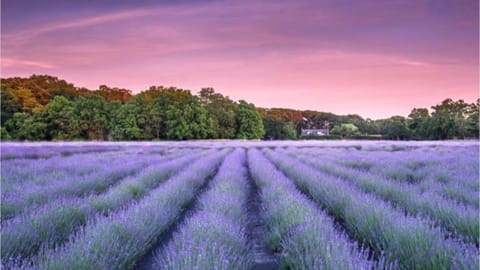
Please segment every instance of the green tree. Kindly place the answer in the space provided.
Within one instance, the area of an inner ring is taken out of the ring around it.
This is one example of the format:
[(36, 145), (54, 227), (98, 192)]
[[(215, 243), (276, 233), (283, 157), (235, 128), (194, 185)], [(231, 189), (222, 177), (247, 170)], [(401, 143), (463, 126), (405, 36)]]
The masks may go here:
[(147, 107), (147, 114), (148, 120), (150, 124), (152, 137), (158, 139), (165, 139), (167, 136), (167, 110), (169, 106), (174, 102), (166, 95), (160, 95), (152, 100)]
[(255, 109), (254, 105), (241, 100), (239, 103), (236, 113), (237, 127), (238, 127), (236, 137), (242, 139), (262, 139), (265, 133), (263, 123), (261, 118), (259, 114)]
[(265, 131), (264, 139), (285, 140), (297, 139), (297, 133), (295, 125), (291, 122), (284, 122), (280, 120), (272, 119), (263, 119), (263, 123)]
[(168, 105), (167, 112), (166, 131), (167, 139), (179, 140), (194, 139), (204, 139), (209, 136), (212, 128), (212, 123), (211, 119), (207, 117), (207, 113), (204, 107), (202, 107), (197, 97), (193, 96), (183, 101), (175, 101)]
[(359, 133), (359, 129), (354, 124), (348, 123), (346, 124), (341, 124), (336, 126), (331, 130), (331, 134), (335, 135), (339, 135), (343, 137), (348, 137), (356, 135), (360, 134)]
[(423, 139), (428, 138), (426, 127), (427, 120), (430, 118), (430, 115), (427, 108), (414, 108), (408, 116), (407, 123), (408, 123), (408, 127), (411, 131), (412, 135), (415, 139)]
[(8, 91), (2, 89), (0, 92), (1, 112), (0, 116), (1, 118), (1, 126), (4, 126), (5, 122), (12, 118), (14, 113), (19, 112), (23, 111), (22, 110), (21, 106), (16, 102)]
[(9, 133), (6, 129), (5, 127), (0, 127), (0, 140), (4, 141), (6, 140), (10, 140), (12, 139)]
[(384, 127), (383, 134), (384, 138), (396, 140), (406, 140), (410, 139), (411, 135), (406, 123), (405, 119), (402, 117), (393, 117), (389, 119), (388, 119)]
[(104, 98), (96, 95), (86, 94), (79, 97), (75, 104), (75, 109), (74, 111), (78, 121), (79, 129), (80, 134), (83, 138), (91, 140), (104, 140), (108, 138), (109, 125), (110, 119), (110, 114), (111, 108)]
[(470, 138), (479, 138), (479, 117), (480, 99), (477, 99), (477, 102), (475, 103), (470, 104), (468, 111), (468, 116), (466, 120), (466, 136)]
[(27, 113), (23, 112), (14, 113), (13, 117), (6, 122), (6, 128), (9, 133), (13, 139), (18, 140), (29, 140), (27, 141), (46, 140), (46, 134), (47, 128), (46, 124), (41, 121), (37, 114), (31, 115)]
[(236, 126), (236, 117), (235, 113), (237, 106), (234, 102), (227, 97), (215, 92), (213, 88), (203, 88), (199, 93), (200, 100), (204, 107), (206, 108), (208, 117), (212, 118), (212, 138), (220, 138), (231, 139), (235, 138)]
[(465, 115), (468, 114), (468, 110), (469, 106), (463, 100), (455, 101), (451, 99), (446, 99), (439, 104), (431, 107), (433, 110), (431, 120), (427, 122), (427, 128), (430, 139), (435, 139), (440, 140), (458, 138), (464, 138), (466, 131), (466, 120)]
[(113, 138), (117, 140), (143, 140), (149, 138), (145, 131), (147, 122), (147, 112), (146, 103), (142, 96), (138, 96), (131, 99), (123, 105), (118, 109), (113, 117), (114, 126), (112, 127), (113, 133)]
[(43, 121), (45, 122), (47, 131), (47, 138), (55, 140), (71, 140), (77, 137), (79, 130), (78, 123), (77, 119), (75, 115), (75, 106), (74, 102), (69, 100), (63, 96), (59, 95), (54, 97), (52, 101), (46, 105), (44, 112), (42, 114)]
[(147, 90), (143, 91), (140, 93), (138, 95), (143, 97), (147, 103), (156, 98), (162, 95), (164, 95), (168, 96), (171, 100), (176, 101), (183, 101), (192, 97), (193, 96), (189, 90), (179, 89), (175, 87), (153, 86), (149, 86), (151, 87)]

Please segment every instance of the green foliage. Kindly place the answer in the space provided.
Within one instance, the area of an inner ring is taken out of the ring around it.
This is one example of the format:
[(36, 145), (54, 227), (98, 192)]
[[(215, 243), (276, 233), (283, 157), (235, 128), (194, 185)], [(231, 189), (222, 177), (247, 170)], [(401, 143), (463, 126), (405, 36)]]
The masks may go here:
[(264, 138), (266, 139), (283, 140), (292, 140), (297, 138), (297, 132), (293, 123), (291, 122), (284, 122), (279, 120), (271, 119), (264, 119), (263, 122), (264, 127), (265, 131), (265, 135)]
[(382, 128), (382, 132), (385, 139), (400, 140), (407, 140), (411, 138), (411, 133), (406, 124), (406, 119), (400, 116), (394, 116), (387, 120), (384, 124)]
[(0, 127), (0, 140), (4, 141), (9, 140), (11, 140), (12, 139), (10, 135), (6, 129), (5, 127)]
[(75, 104), (74, 112), (77, 118), (80, 133), (81, 137), (85, 138), (89, 140), (104, 140), (108, 138), (108, 129), (111, 115), (110, 113), (111, 107), (109, 103), (102, 97), (90, 94), (85, 94), (78, 98)]
[(341, 124), (336, 126), (331, 130), (331, 134), (334, 135), (339, 135), (343, 137), (347, 137), (360, 134), (359, 133), (359, 131), (358, 127), (353, 124), (350, 123), (346, 124)]
[[(462, 100), (447, 99), (432, 107), (431, 115), (427, 108), (414, 108), (407, 118), (399, 116), (377, 120), (365, 119), (356, 114), (342, 115), (308, 110), (304, 111), (280, 108), (263, 109), (242, 101), (238, 103), (210, 88), (203, 88), (196, 97), (190, 91), (173, 87), (154, 86), (134, 96), (130, 90), (102, 85), (94, 91), (84, 88), (80, 88), (56, 77), (45, 75), (33, 75), (27, 78), (18, 77), (1, 79), (0, 99), (1, 103), (1, 119), (0, 123), (2, 139), (25, 140), (165, 140), (204, 139), (208, 138), (219, 139), (296, 139), (301, 128), (332, 128), (330, 137), (321, 136), (316, 139), (334, 139), (338, 138), (361, 139), (376, 139), (381, 138), (399, 140), (415, 139), (420, 140), (426, 139), (433, 140), (479, 138), (479, 100), (474, 103), (467, 103)], [(304, 139), (312, 139), (317, 137), (311, 136)]]
[(476, 104), (470, 104), (466, 103), (462, 100), (454, 101), (451, 99), (446, 99), (439, 104), (431, 107), (433, 110), (431, 117), (426, 109), (414, 109), (409, 116), (409, 127), (412, 131), (415, 138), (418, 139), (427, 139), (438, 140), (453, 139), (478, 138), (478, 99)]
[(415, 139), (419, 139), (427, 137), (426, 124), (428, 120), (429, 122), (430, 116), (430, 115), (427, 108), (414, 108), (409, 115), (407, 120), (408, 126), (408, 127), (411, 131), (412, 138)]
[(6, 128), (10, 133), (13, 138), (19, 140), (27, 140), (29, 141), (42, 140), (46, 139), (46, 133), (47, 125), (43, 122), (41, 120), (37, 114), (33, 115), (23, 112), (18, 113), (14, 113), (12, 119), (8, 120), (6, 124)]
[(79, 131), (78, 121), (75, 115), (75, 106), (74, 102), (69, 100), (63, 96), (59, 95), (60, 96), (55, 96), (53, 100), (45, 107), (45, 110), (42, 115), (43, 120), (46, 124), (47, 134), (48, 138), (54, 140), (71, 140), (77, 136)]
[(263, 123), (261, 118), (259, 114), (255, 109), (254, 104), (249, 104), (244, 101), (240, 101), (236, 113), (237, 127), (238, 125), (237, 133), (236, 137), (240, 139), (262, 139), (265, 133)]
[(167, 139), (174, 140), (199, 139), (204, 139), (209, 136), (212, 128), (212, 123), (211, 119), (207, 117), (207, 113), (204, 107), (201, 106), (198, 98), (192, 96), (192, 97), (180, 102), (176, 101), (168, 105), (166, 126), (167, 132)]
[(1, 112), (0, 116), (1, 118), (1, 125), (3, 126), (8, 120), (12, 118), (14, 113), (22, 111), (22, 107), (14, 100), (10, 92), (2, 89), (0, 92)]
[(237, 127), (236, 117), (236, 113), (237, 105), (231, 100), (227, 97), (215, 92), (213, 88), (203, 88), (199, 93), (200, 100), (204, 107), (206, 108), (208, 117), (212, 118), (212, 138), (222, 138), (231, 139), (235, 138), (235, 134)]
[(152, 100), (147, 107), (147, 113), (148, 121), (150, 124), (150, 131), (153, 138), (157, 139), (166, 138), (167, 126), (167, 109), (169, 105), (173, 101), (166, 95), (160, 95)]
[(116, 110), (115, 115), (113, 115), (113, 119), (114, 123), (113, 128), (113, 138), (117, 140), (141, 140), (146, 138), (145, 133), (145, 128), (147, 121), (147, 112), (146, 103), (143, 97), (139, 96), (129, 100), (128, 102)]
[(143, 97), (147, 103), (154, 99), (162, 95), (166, 96), (170, 99), (174, 101), (183, 101), (186, 99), (190, 98), (192, 95), (189, 90), (180, 89), (173, 87), (168, 87), (168, 88), (161, 86), (150, 86), (150, 88), (149, 89), (138, 94), (138, 95)]

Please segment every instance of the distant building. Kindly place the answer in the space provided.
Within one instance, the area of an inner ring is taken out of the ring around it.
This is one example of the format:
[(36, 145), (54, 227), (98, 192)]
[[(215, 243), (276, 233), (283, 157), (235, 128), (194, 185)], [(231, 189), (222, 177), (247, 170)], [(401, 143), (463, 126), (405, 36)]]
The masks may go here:
[(301, 131), (301, 135), (299, 136), (324, 136), (329, 135), (329, 130), (328, 128), (326, 129), (302, 129)]

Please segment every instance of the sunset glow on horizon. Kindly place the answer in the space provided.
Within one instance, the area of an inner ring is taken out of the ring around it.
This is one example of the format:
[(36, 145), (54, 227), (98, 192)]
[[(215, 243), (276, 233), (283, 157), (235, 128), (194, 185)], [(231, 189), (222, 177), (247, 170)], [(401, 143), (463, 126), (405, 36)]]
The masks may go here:
[(356, 114), (375, 119), (398, 115), (406, 116), (415, 107), (429, 107), (449, 98), (473, 102), (479, 97), (478, 4), (477, 0), (363, 1), (348, 0), (298, 1), (119, 1), (108, 0), (94, 1), (19, 1), (2, 1), (2, 78), (16, 76), (27, 77), (33, 74), (49, 74), (71, 82), (77, 86), (97, 89), (100, 84), (130, 89), (136, 94), (152, 85), (173, 86), (197, 92), (203, 87), (213, 87), (218, 92), (235, 100), (245, 99), (259, 107), (278, 107), (329, 112), (337, 114)]

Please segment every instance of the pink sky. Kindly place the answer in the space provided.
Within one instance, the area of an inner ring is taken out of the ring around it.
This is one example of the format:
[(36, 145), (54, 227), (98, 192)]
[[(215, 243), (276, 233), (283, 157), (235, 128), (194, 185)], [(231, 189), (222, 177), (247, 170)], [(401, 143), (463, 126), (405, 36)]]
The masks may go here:
[(406, 115), (415, 107), (430, 107), (446, 98), (461, 99), (472, 102), (479, 97), (478, 62), (478, 3), (474, 1), (445, 1), (443, 6), (427, 1), (413, 1), (407, 5), (405, 1), (369, 1), (356, 2), (342, 1), (296, 2), (260, 1), (194, 3), (178, 5), (150, 5), (116, 8), (101, 7), (95, 10), (68, 8), (45, 15), (32, 11), (30, 18), (16, 24), (13, 15), (2, 22), (2, 77), (29, 76), (34, 73), (54, 75), (80, 86), (95, 89), (101, 84), (131, 89), (136, 93), (153, 85), (175, 86), (197, 92), (203, 87), (211, 87), (235, 100), (243, 99), (262, 107), (279, 107), (316, 110), (341, 114), (355, 113), (365, 117), (382, 118), (394, 115)]

